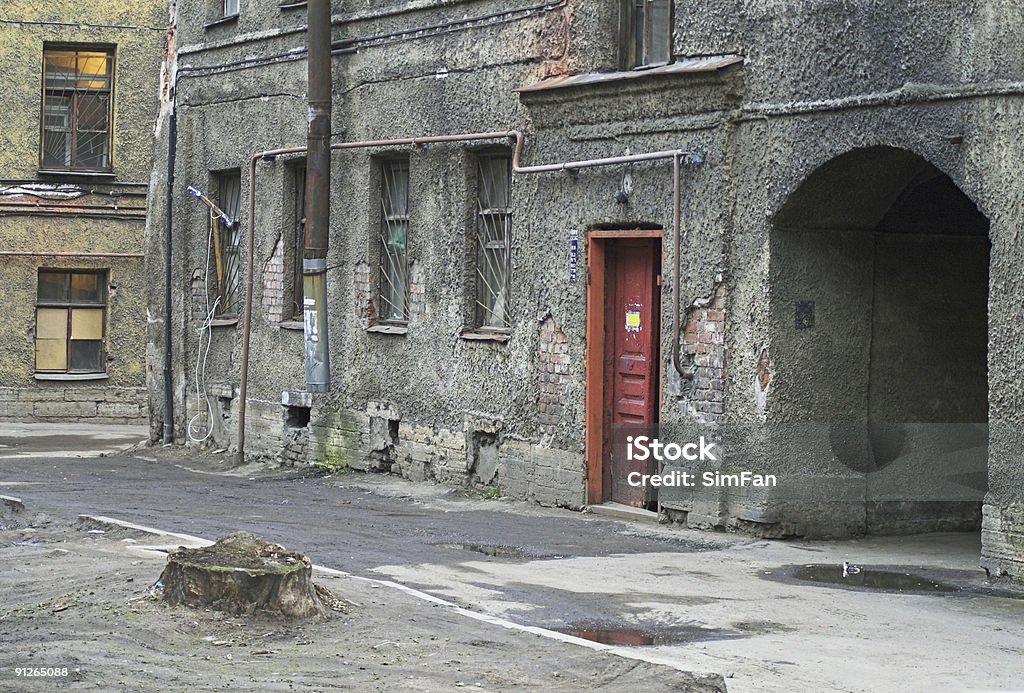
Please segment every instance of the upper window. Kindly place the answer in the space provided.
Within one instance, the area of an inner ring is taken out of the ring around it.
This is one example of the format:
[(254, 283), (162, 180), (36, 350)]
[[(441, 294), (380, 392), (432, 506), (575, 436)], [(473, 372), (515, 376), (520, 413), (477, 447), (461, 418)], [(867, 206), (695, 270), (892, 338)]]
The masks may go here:
[(509, 303), (511, 228), (511, 159), (506, 152), (482, 153), (477, 157), (477, 217), (476, 270), (477, 278), (476, 304), (477, 326), (486, 329), (506, 330), (510, 328)]
[(672, 35), (672, 0), (621, 0), (621, 18), (620, 25), (622, 60), (622, 67), (627, 68), (660, 65), (671, 61)]
[(240, 245), (242, 234), (238, 218), (240, 202), (241, 180), (240, 172), (236, 170), (217, 174), (215, 178), (216, 196), (215, 200), (220, 208), (231, 221), (230, 225), (224, 218), (211, 215), (211, 237), (214, 254), (213, 258), (216, 275), (216, 315), (227, 316), (236, 316), (238, 312), (240, 277)]
[(68, 271), (40, 270), (38, 277), (35, 343), (35, 370), (39, 373), (89, 374), (105, 372), (105, 336), (107, 289), (106, 273), (101, 271)]
[(378, 312), (379, 320), (387, 322), (406, 322), (408, 318), (408, 270), (407, 247), (409, 228), (409, 159), (386, 159), (381, 162), (381, 214), (379, 255), (380, 261), (380, 283)]
[(235, 16), (239, 14), (239, 0), (223, 0), (223, 16), (226, 17)]
[(111, 101), (114, 58), (113, 49), (108, 47), (44, 47), (41, 154), (40, 159), (42, 169), (97, 171), (110, 171), (110, 141)]

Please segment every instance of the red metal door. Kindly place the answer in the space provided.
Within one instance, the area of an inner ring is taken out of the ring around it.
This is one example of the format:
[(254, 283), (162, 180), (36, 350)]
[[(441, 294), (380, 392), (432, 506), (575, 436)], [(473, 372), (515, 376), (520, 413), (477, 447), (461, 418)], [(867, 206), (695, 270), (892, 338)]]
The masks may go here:
[(608, 247), (606, 271), (606, 293), (604, 387), (606, 397), (605, 416), (605, 488), (610, 487), (611, 501), (641, 507), (653, 500), (650, 488), (631, 486), (626, 480), (631, 471), (649, 474), (657, 470), (652, 461), (629, 461), (625, 452), (625, 436), (639, 434), (658, 423), (658, 353), (660, 329), (660, 292), (657, 279), (660, 273), (660, 242), (656, 239), (614, 240)]

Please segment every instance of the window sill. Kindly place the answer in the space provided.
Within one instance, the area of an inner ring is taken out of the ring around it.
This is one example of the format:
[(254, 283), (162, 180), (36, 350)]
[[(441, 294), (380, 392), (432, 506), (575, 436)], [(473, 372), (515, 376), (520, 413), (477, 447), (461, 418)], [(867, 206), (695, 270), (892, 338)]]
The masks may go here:
[(210, 323), (210, 327), (217, 327), (236, 326), (240, 320), (236, 317), (220, 317), (218, 318), (214, 318)]
[(116, 174), (112, 171), (94, 171), (74, 169), (38, 169), (37, 172), (39, 176), (55, 176), (72, 177), (95, 178), (116, 179)]
[(367, 327), (365, 331), (369, 333), (374, 333), (396, 335), (405, 335), (408, 333), (408, 329), (407, 325), (378, 324)]
[(204, 30), (210, 30), (222, 26), (232, 24), (236, 24), (239, 18), (239, 14), (234, 14), (232, 15), (228, 15), (212, 21), (204, 25)]
[(551, 78), (514, 90), (522, 95), (528, 96), (534, 93), (558, 89), (622, 83), (662, 76), (699, 74), (704, 73), (713, 73), (744, 62), (744, 57), (735, 53), (716, 56), (704, 56), (680, 59), (672, 63), (653, 66), (639, 66), (638, 68), (606, 73), (585, 73)]
[(304, 323), (300, 320), (283, 320), (277, 324), (280, 329), (292, 331), (304, 331)]
[(69, 373), (34, 373), (35, 380), (44, 381), (86, 381), (105, 380), (109, 378), (109, 374), (105, 373), (83, 373), (79, 374)]
[(511, 338), (511, 333), (506, 331), (499, 332), (471, 330), (468, 330), (461, 333), (461, 338), (470, 341), (488, 341), (500, 343), (507, 343)]
[(307, 0), (298, 0), (294, 2), (281, 2), (279, 6), (279, 10), (283, 11), (301, 8), (307, 6)]

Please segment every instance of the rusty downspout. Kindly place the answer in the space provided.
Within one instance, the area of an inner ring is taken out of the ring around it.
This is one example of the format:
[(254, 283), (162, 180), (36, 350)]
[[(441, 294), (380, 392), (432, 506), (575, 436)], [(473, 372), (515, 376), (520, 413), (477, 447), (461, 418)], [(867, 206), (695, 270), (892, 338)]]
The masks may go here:
[(328, 392), (331, 384), (326, 280), (330, 222), (330, 194), (332, 89), (331, 14), (330, 0), (309, 0), (307, 41), (308, 93), (309, 102), (307, 139), (306, 216), (303, 262), (303, 301), (306, 389), (310, 392)]
[[(691, 376), (683, 371), (679, 358), (681, 299), (680, 275), (681, 257), (681, 175), (683, 161), (693, 164), (703, 164), (703, 156), (682, 150), (668, 150), (639, 154), (528, 166), (523, 166), (521, 160), (526, 136), (520, 131), (509, 130), (461, 134), (357, 141), (331, 144), (329, 149), (336, 150), (441, 143), (507, 139), (514, 142), (512, 166), (514, 173), (529, 174), (673, 159), (673, 233), (675, 241), (674, 293), (674, 317), (673, 364), (680, 376), (688, 380)], [(248, 195), (248, 224), (246, 275), (246, 297), (243, 315), (243, 343), (240, 382), (240, 400), (238, 431), (239, 453), (244, 450), (245, 400), (247, 390), (250, 332), (251, 327), (253, 278), (252, 274), (257, 162), (261, 160), (272, 159), (283, 155), (308, 153), (308, 147), (294, 147), (269, 150), (255, 154), (251, 159)]]

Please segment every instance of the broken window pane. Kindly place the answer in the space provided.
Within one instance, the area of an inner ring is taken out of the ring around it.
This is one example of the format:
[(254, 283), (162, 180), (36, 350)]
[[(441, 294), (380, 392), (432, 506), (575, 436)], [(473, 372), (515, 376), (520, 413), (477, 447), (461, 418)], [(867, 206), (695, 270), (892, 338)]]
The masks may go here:
[(380, 274), (381, 280), (378, 311), (381, 320), (403, 322), (408, 320), (407, 300), (408, 290), (408, 272), (407, 245), (409, 225), (409, 164), (407, 159), (384, 160), (381, 164), (381, 197), (382, 213), (380, 237)]
[(498, 329), (508, 329), (510, 325), (508, 306), (510, 235), (511, 215), (511, 159), (506, 153), (481, 155), (478, 159), (477, 184), (477, 301), (477, 326)]
[(103, 327), (104, 309), (73, 308), (71, 312), (71, 332), (70, 339), (75, 340), (101, 340), (103, 336)]

